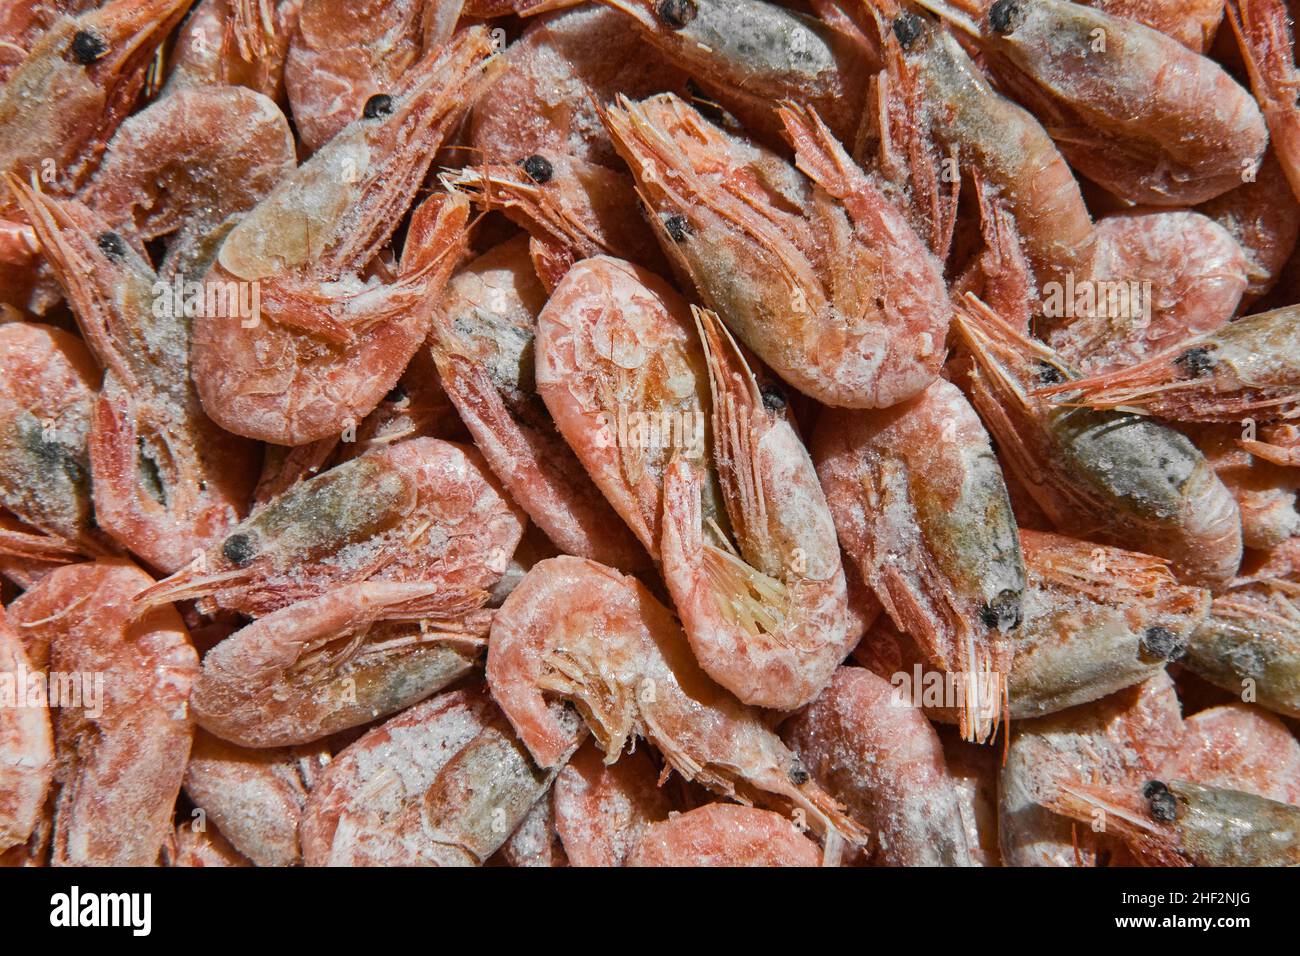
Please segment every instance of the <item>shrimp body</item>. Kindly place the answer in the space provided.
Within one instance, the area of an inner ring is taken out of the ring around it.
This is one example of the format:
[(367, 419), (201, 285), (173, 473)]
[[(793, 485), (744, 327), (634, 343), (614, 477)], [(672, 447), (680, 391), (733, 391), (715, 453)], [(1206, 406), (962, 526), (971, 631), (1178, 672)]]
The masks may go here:
[(1300, 742), (1280, 719), (1255, 705), (1234, 703), (1199, 711), (1184, 721), (1185, 735), (1176, 758), (1160, 772), (1164, 778), (1184, 779), (1201, 785), (1248, 792), (1280, 802), (1300, 805)]
[(715, 465), (739, 554), (706, 541), (700, 499), (703, 481), (687, 458), (678, 457), (670, 464), (664, 487), (664, 523), (661, 550), (664, 577), (696, 657), (705, 672), (747, 704), (789, 711), (808, 703), (824, 687), (852, 644), (847, 638), (847, 594), (833, 520), (811, 459), (785, 414), (785, 401), (775, 390), (764, 396), (738, 347), (713, 312), (695, 310), (708, 361), (712, 393)]
[(822, 851), (787, 819), (771, 811), (731, 804), (713, 803), (649, 825), (626, 865), (636, 867), (730, 867), (759, 866), (816, 867), (821, 863)]
[(54, 767), (54, 753), (49, 708), (43, 703), (28, 703), (27, 684), (30, 662), (18, 635), (9, 622), (4, 611), (0, 609), (0, 675), (17, 696), (17, 704), (8, 701), (0, 711), (0, 852), (25, 842), (37, 824), (50, 785)]
[(857, 844), (867, 836), (803, 770), (797, 759), (763, 723), (759, 715), (712, 682), (700, 668), (673, 616), (636, 580), (586, 560), (565, 556), (538, 563), (511, 594), (493, 620), (486, 673), (493, 695), (538, 763), (546, 768), (561, 764), (577, 743), (577, 731), (560, 724), (546, 697), (563, 698), (576, 706), (611, 764), (636, 737), (645, 737), (683, 777), (746, 803), (761, 800), (802, 809), (817, 833), (835, 831)]
[(902, 214), (851, 160), (816, 114), (791, 105), (780, 112), (787, 137), (795, 147), (798, 170), (773, 153), (716, 127), (678, 98), (666, 93), (635, 104), (623, 98), (604, 115), (616, 147), (637, 176), (639, 192), (651, 211), (658, 238), (673, 266), (688, 277), (707, 305), (787, 383), (825, 404), (846, 407), (886, 407), (913, 395), (937, 376), (951, 313), (939, 265)]
[(1229, 422), (1248, 416), (1260, 423), (1300, 417), (1300, 307), (1291, 306), (1244, 317), (1205, 335), (1187, 338), (1139, 365), (1039, 390), (1042, 396), (1071, 392), (1070, 402), (1096, 408), (1136, 407), (1148, 413), (1180, 421)]
[(1044, 379), (1074, 388), (1068, 369), (1054, 351), (1015, 330), (975, 298), (967, 296), (956, 323), (975, 363), (970, 386), (971, 398), (1002, 453), (1004, 466), (1009, 468), (1059, 530), (1170, 559), (1181, 579), (1200, 584), (1223, 583), (1235, 573), (1241, 558), (1241, 524), (1235, 500), (1195, 446), (1184, 435), (1139, 415), (1061, 406), (1039, 396)]
[(553, 789), (555, 823), (570, 866), (624, 866), (650, 826), (668, 818), (673, 808), (667, 794), (658, 784), (659, 772), (648, 750), (644, 748), (622, 756), (613, 765), (605, 765), (600, 748), (589, 740), (558, 773)]
[(180, 90), (212, 86), (241, 86), (278, 101), (284, 100), (284, 66), (291, 39), (296, 31), (304, 0), (201, 0), (187, 18), (177, 36), (163, 93), (166, 97)]
[(463, 242), (468, 203), (436, 194), (415, 212), (398, 279), (386, 285), (360, 276), (389, 238), (419, 187), (435, 151), (494, 73), (492, 43), (485, 28), (471, 28), (411, 68), (392, 92), (372, 96), (364, 113), (279, 184), (228, 233), (205, 282), (255, 284), (260, 290), (260, 310), (255, 316), (199, 316), (193, 333), (194, 375), (205, 408), (217, 423), (234, 433), (282, 444), (303, 444), (340, 432), (368, 413), (391, 388), (428, 331), (434, 297), (449, 275)]
[(1296, 197), (1300, 199), (1300, 114), (1295, 102), (1300, 92), (1300, 68), (1297, 69), (1293, 32), (1287, 5), (1283, 0), (1230, 0), (1227, 5), (1229, 20), (1241, 50), (1253, 92), (1266, 120), (1272, 146)]
[(843, 545), (897, 626), (911, 634), (940, 669), (963, 675), (962, 730), (967, 739), (984, 740), (996, 729), (1011, 661), (1011, 634), (1021, 623), (1025, 570), (1009, 498), (986, 434), (973, 409), (955, 386), (939, 379), (918, 396), (889, 410), (868, 412), (830, 411), (819, 422), (812, 449)]

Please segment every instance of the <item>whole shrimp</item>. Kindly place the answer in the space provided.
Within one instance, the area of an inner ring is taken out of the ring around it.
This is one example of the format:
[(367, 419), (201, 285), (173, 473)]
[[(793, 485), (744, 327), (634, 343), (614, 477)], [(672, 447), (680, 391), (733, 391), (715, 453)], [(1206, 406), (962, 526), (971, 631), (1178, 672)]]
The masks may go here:
[(830, 410), (819, 420), (812, 447), (841, 542), (897, 627), (910, 633), (941, 670), (962, 675), (961, 728), (964, 739), (982, 741), (996, 732), (1012, 664), (1012, 634), (1021, 624), (1025, 571), (1016, 525), (1002, 475), (978, 416), (956, 387), (940, 378), (911, 400), (883, 411)]
[(492, 43), (485, 28), (471, 28), (412, 67), (391, 93), (374, 94), (362, 115), (281, 182), (228, 233), (206, 283), (252, 283), (260, 290), (260, 314), (251, 318), (199, 315), (193, 333), (194, 377), (206, 411), (219, 425), (235, 433), (282, 444), (304, 444), (342, 430), (368, 413), (393, 386), (428, 330), (433, 297), (445, 282), (464, 239), (467, 203), (438, 195), (426, 201), (414, 215), (397, 280), (385, 286), (358, 277), (387, 241), (420, 185), (435, 150), (493, 75)]
[(87, 341), (106, 370), (95, 408), (88, 444), (97, 524), (147, 563), (170, 574), (187, 564), (196, 552), (219, 539), (244, 511), (252, 488), (257, 449), (248, 441), (230, 435), (207, 419), (191, 382), (187, 327), (180, 302), (160, 310), (157, 273), (103, 219), (76, 200), (56, 200), (10, 179), (10, 187), (15, 190), (73, 307)]
[(696, 308), (694, 313), (708, 363), (713, 412), (714, 463), (738, 550), (706, 542), (701, 498), (704, 478), (687, 456), (674, 456), (664, 479), (661, 551), (663, 575), (697, 660), (708, 675), (747, 704), (791, 711), (814, 699), (849, 650), (846, 587), (833, 520), (811, 459), (786, 415), (785, 400), (777, 389), (762, 392), (742, 353), (714, 313)]
[(1135, 408), (1150, 414), (1179, 421), (1229, 422), (1248, 417), (1261, 424), (1300, 416), (1300, 305), (1249, 315), (1207, 334), (1186, 338), (1150, 359), (1115, 371), (1040, 388), (1034, 394), (1096, 409)]
[(1181, 579), (1194, 584), (1221, 584), (1235, 574), (1241, 558), (1241, 526), (1235, 500), (1191, 441), (1174, 430), (1138, 415), (1070, 407), (1039, 396), (1043, 382), (1065, 382), (1065, 392), (1077, 387), (1070, 371), (1053, 350), (1024, 336), (976, 298), (968, 295), (962, 302), (955, 325), (973, 361), (969, 395), (1001, 451), (1003, 466), (1011, 470), (1058, 530), (1170, 559)]
[(806, 817), (811, 828), (828, 839), (864, 843), (867, 835), (811, 777), (798, 760), (764, 724), (757, 712), (743, 705), (703, 674), (674, 618), (639, 582), (593, 562), (564, 555), (535, 565), (495, 615), (489, 645), (487, 676), (492, 694), (535, 759), (544, 767), (555, 767), (566, 759), (578, 741), (578, 731), (561, 723), (547, 697), (564, 699), (576, 706), (611, 764), (637, 736), (646, 738), (682, 776), (742, 802), (771, 801)]
[(626, 862), (629, 867), (774, 867), (817, 867), (823, 859), (820, 848), (799, 831), (789, 820), (774, 812), (757, 808), (721, 803), (712, 803), (649, 825)]
[(624, 98), (604, 113), (616, 147), (632, 169), (666, 255), (735, 334), (789, 384), (825, 404), (848, 407), (886, 407), (916, 394), (938, 374), (951, 312), (939, 265), (901, 213), (852, 161), (815, 113), (791, 104), (780, 111), (786, 134), (795, 148), (798, 170), (775, 154), (718, 128), (676, 97), (665, 93), (636, 104)]
[(0, 608), (0, 689), (4, 695), (0, 707), (0, 853), (27, 841), (39, 819), (51, 781), (54, 767), (54, 752), (49, 710), (44, 700), (29, 701), (29, 678), (38, 674), (32, 668), (22, 642), (8, 620), (4, 610)]
[(1300, 93), (1300, 70), (1297, 66), (1291, 20), (1285, 0), (1227, 0), (1228, 17), (1239, 45), (1253, 92), (1266, 120), (1273, 149), (1296, 198), (1300, 200), (1300, 113), (1297, 109), (1297, 97)]
[(874, 854), (885, 865), (970, 866), (971, 861), (954, 782), (947, 772), (940, 740), (920, 709), (899, 704), (894, 689), (885, 680), (862, 668), (846, 667), (838, 669), (828, 688), (810, 707), (781, 726), (782, 737), (799, 756), (810, 773), (846, 804), (855, 819), (875, 835)]
[(1204, 201), (1235, 187), (1258, 168), (1268, 137), (1264, 119), (1252, 96), (1213, 61), (1139, 22), (1065, 0), (998, 0), (986, 8), (983, 0), (971, 0), (952, 6), (945, 0), (923, 0), (923, 4), (970, 34), (985, 53), (995, 73), (1016, 97), (1041, 119), (1075, 169), (1127, 202), (1179, 207)]
[(646, 563), (644, 552), (589, 477), (577, 457), (556, 431), (534, 381), (534, 340), (538, 315), (547, 296), (532, 270), (525, 237), (519, 236), (495, 247), (465, 266), (450, 282), (434, 320), (431, 350), (440, 381), (482, 453), (513, 498), (562, 551), (632, 570)]

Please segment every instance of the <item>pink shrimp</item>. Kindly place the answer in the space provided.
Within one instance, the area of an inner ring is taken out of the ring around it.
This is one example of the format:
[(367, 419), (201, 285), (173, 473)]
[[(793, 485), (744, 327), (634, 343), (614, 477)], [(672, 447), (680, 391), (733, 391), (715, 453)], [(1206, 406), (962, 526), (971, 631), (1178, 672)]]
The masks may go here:
[[(58, 789), (53, 840), (54, 865), (153, 865), (172, 824), (172, 813), (190, 750), (192, 729), (186, 705), (199, 662), (180, 617), (172, 608), (159, 608), (136, 618), (130, 598), (153, 582), (149, 575), (121, 559), (79, 564), (55, 570), (9, 608), (12, 621), (21, 634), (35, 666), (48, 671), (76, 679), (69, 684), (81, 691), (76, 699), (61, 699), (54, 726), (57, 761), (55, 779)], [(58, 692), (66, 693), (62, 676)]]
[(833, 520), (811, 459), (785, 413), (785, 400), (778, 390), (761, 391), (739, 348), (713, 312), (694, 309), (708, 362), (713, 403), (714, 462), (738, 551), (706, 541), (701, 497), (704, 479), (688, 458), (679, 454), (671, 462), (664, 480), (662, 556), (663, 575), (697, 660), (708, 675), (747, 704), (789, 711), (810, 702), (824, 686), (853, 644), (848, 640), (846, 587)]
[(1002, 865), (998, 840), (997, 803), (998, 777), (1002, 758), (998, 750), (962, 740), (955, 727), (935, 727), (943, 748), (944, 761), (956, 793), (972, 864), (977, 866), (996, 867)]
[(291, 38), (295, 35), (303, 0), (202, 0), (190, 14), (176, 38), (171, 65), (162, 93), (165, 98), (178, 90), (215, 85), (243, 86), (278, 101), (284, 100), (284, 71)]
[(1116, 371), (1039, 388), (1034, 394), (1096, 409), (1131, 408), (1177, 421), (1231, 422), (1248, 416), (1260, 424), (1300, 416), (1300, 305), (1247, 316), (1207, 334), (1186, 338), (1150, 359)]
[(506, 865), (514, 867), (547, 868), (568, 866), (569, 862), (555, 828), (555, 813), (551, 794), (547, 794), (537, 801), (495, 856), (489, 861), (489, 865), (498, 860)]
[(1251, 454), (1274, 464), (1285, 467), (1300, 467), (1300, 425), (1285, 423), (1273, 423), (1258, 428), (1258, 437), (1254, 439), (1247, 438), (1239, 439), (1239, 444)]
[(32, 669), (23, 645), (4, 612), (0, 608), (0, 853), (25, 842), (36, 826), (51, 782), (54, 766), (54, 752), (49, 710), (44, 697), (39, 700), (29, 700), (30, 677), (40, 680), (39, 672)]
[(741, 704), (702, 673), (672, 615), (639, 582), (588, 560), (565, 556), (538, 563), (511, 594), (493, 620), (486, 672), (491, 692), (534, 757), (544, 768), (562, 764), (581, 738), (578, 731), (560, 722), (546, 697), (565, 699), (575, 705), (611, 764), (636, 737), (644, 737), (658, 749), (672, 769), (722, 795), (748, 802), (758, 800), (801, 811), (818, 834), (861, 844), (867, 835), (816, 782), (752, 709)]
[(1227, 0), (1228, 17), (1238, 42), (1254, 94), (1266, 120), (1273, 148), (1296, 197), (1300, 200), (1300, 116), (1297, 112), (1296, 101), (1300, 91), (1300, 71), (1297, 67), (1290, 18), (1285, 0)]
[(637, 867), (815, 867), (821, 863), (822, 851), (787, 819), (771, 811), (731, 804), (713, 803), (647, 826), (637, 846), (628, 859), (627, 865)]
[(633, 169), (665, 253), (730, 329), (790, 385), (826, 404), (849, 407), (884, 407), (910, 397), (935, 378), (942, 361), (950, 310), (939, 265), (905, 219), (867, 175), (857, 168), (815, 113), (791, 105), (780, 112), (800, 169), (795, 169), (778, 156), (717, 128), (676, 97), (666, 94), (635, 104), (624, 98), (605, 112), (605, 121), (620, 153)]
[(166, 838), (160, 852), (159, 866), (168, 867), (204, 868), (211, 867), (247, 867), (253, 865), (249, 860), (241, 855), (221, 833), (214, 828), (199, 830), (187, 823), (176, 827), (175, 831)]
[(1293, 805), (1300, 805), (1300, 743), (1282, 721), (1254, 705), (1235, 703), (1200, 711), (1184, 721), (1185, 734), (1179, 752), (1161, 772), (1162, 778), (1187, 780), (1203, 785), (1243, 791)]
[(1224, 0), (1086, 0), (1086, 5), (1096, 8), (1116, 17), (1134, 20), (1175, 39), (1194, 52), (1201, 53), (1207, 52), (1224, 15)]
[(1263, 458), (1256, 458), (1245, 446), (1254, 446), (1259, 443), (1241, 441), (1242, 429), (1239, 425), (1205, 425), (1192, 432), (1195, 441), (1217, 473), (1236, 498), (1241, 516), (1243, 543), (1248, 549), (1269, 550), (1300, 533), (1300, 514), (1297, 510), (1297, 492), (1300, 488), (1300, 474)]
[(413, 198), (438, 145), (495, 72), (487, 29), (473, 27), (411, 68), (393, 92), (372, 96), (363, 115), (279, 184), (229, 232), (206, 279), (207, 283), (253, 283), (260, 291), (260, 313), (250, 318), (200, 315), (193, 331), (194, 378), (208, 415), (229, 431), (282, 444), (304, 444), (342, 430), (368, 413), (393, 386), (427, 332), (435, 296), (452, 269), (462, 244), (468, 211), (466, 201), (433, 196), (413, 216), (399, 277), (391, 284), (368, 284), (358, 277), (398, 226), (398, 214)]
[(49, 198), (10, 179), (75, 310), (83, 332), (107, 372), (94, 410), (89, 446), (97, 523), (120, 543), (154, 567), (173, 573), (225, 533), (245, 509), (251, 490), (256, 450), (250, 442), (226, 434), (205, 416), (189, 379), (188, 329), (175, 304), (158, 310), (158, 276), (103, 219), (79, 202)]
[(1011, 633), (1021, 625), (1025, 570), (1010, 501), (987, 436), (974, 410), (954, 385), (938, 379), (917, 397), (885, 411), (830, 411), (820, 418), (812, 449), (843, 546), (896, 625), (912, 635), (941, 669), (962, 676), (961, 729), (966, 740), (984, 741), (995, 732), (1002, 711), (1012, 653)]
[(0, 9), (0, 86), (6, 81), (43, 34), (50, 30), (62, 17), (78, 15), (99, 5), (97, 0), (14, 0)]
[(652, 824), (669, 818), (673, 807), (666, 791), (658, 785), (659, 770), (646, 748), (624, 755), (613, 765), (604, 764), (599, 746), (585, 742), (558, 774), (552, 790), (556, 826), (570, 865), (585, 867), (625, 865)]
[(452, 278), (434, 321), (431, 350), (441, 382), (488, 462), (513, 498), (562, 551), (632, 570), (646, 564), (644, 552), (591, 480), (568, 445), (557, 433), (535, 385), (533, 345), (538, 315), (547, 298), (532, 269), (524, 236), (495, 247), (469, 264)]
[(945, 766), (942, 748), (934, 730), (919, 709), (899, 703), (894, 686), (863, 668), (843, 667), (837, 671), (827, 689), (811, 706), (782, 726), (781, 735), (815, 779), (822, 780), (832, 795), (845, 803), (856, 821), (875, 834), (873, 856), (885, 865), (972, 865), (954, 783)]

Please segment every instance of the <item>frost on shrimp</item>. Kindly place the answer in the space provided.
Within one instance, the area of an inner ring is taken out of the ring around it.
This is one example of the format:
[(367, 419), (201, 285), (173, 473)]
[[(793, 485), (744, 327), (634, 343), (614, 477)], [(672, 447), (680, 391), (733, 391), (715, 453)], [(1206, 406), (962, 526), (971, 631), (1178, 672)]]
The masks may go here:
[(1229, 0), (1227, 7), (1229, 20), (1239, 45), (1253, 92), (1267, 123), (1272, 145), (1295, 197), (1300, 200), (1300, 115), (1296, 107), (1297, 92), (1300, 88), (1300, 71), (1297, 67), (1292, 24), (1288, 5), (1282, 0)]
[(801, 833), (791, 821), (772, 811), (723, 803), (712, 803), (649, 825), (626, 863), (634, 867), (815, 867), (821, 864), (822, 853), (818, 846)]
[(167, 97), (180, 90), (216, 86), (242, 86), (278, 101), (284, 101), (284, 66), (291, 39), (296, 31), (303, 0), (202, 0), (191, 12), (177, 35), (162, 96)]
[(430, 348), (441, 382), (488, 463), (515, 499), (560, 550), (631, 570), (646, 564), (644, 552), (591, 480), (569, 446), (560, 438), (537, 390), (534, 372), (534, 341), (537, 317), (547, 299), (527, 257), (527, 240), (521, 236), (495, 247), (470, 263), (452, 278), (435, 318)]
[(951, 311), (938, 262), (869, 176), (857, 168), (815, 113), (792, 105), (781, 110), (786, 135), (795, 148), (798, 170), (770, 151), (721, 130), (670, 93), (635, 103), (622, 97), (604, 116), (616, 147), (637, 176), (639, 193), (651, 211), (659, 242), (673, 265), (690, 280), (707, 305), (786, 382), (825, 404), (848, 407), (885, 407), (914, 395), (939, 373)]
[(917, 397), (885, 411), (828, 411), (819, 422), (812, 449), (842, 544), (897, 626), (911, 634), (941, 669), (962, 676), (961, 729), (965, 739), (983, 741), (996, 730), (1012, 665), (1011, 633), (1021, 624), (1025, 569), (1007, 491), (984, 429), (958, 388), (939, 379)]
[(557, 775), (553, 789), (555, 823), (570, 865), (586, 867), (625, 865), (649, 827), (656, 822), (667, 819), (674, 808), (665, 790), (659, 786), (659, 772), (647, 747), (623, 755), (612, 765), (605, 764), (599, 746), (589, 741), (583, 744)]
[(1200, 711), (1184, 721), (1185, 735), (1176, 758), (1160, 772), (1164, 778), (1183, 779), (1203, 785), (1248, 792), (1279, 802), (1300, 805), (1300, 742), (1281, 720), (1254, 704), (1233, 703)]
[(1241, 558), (1241, 525), (1235, 501), (1196, 447), (1184, 435), (1139, 415), (1069, 407), (1041, 397), (1043, 382), (1065, 383), (1059, 390), (1070, 391), (1078, 385), (1071, 371), (1054, 351), (1013, 328), (972, 295), (964, 297), (955, 324), (974, 362), (969, 385), (971, 400), (998, 445), (1004, 467), (1010, 470), (1059, 530), (1172, 560), (1180, 579), (1197, 584), (1221, 584), (1235, 574)]
[(547, 699), (561, 698), (576, 706), (611, 764), (637, 736), (647, 739), (682, 776), (742, 802), (770, 802), (806, 816), (811, 827), (821, 835), (863, 844), (867, 834), (812, 780), (797, 759), (763, 723), (758, 713), (738, 702), (700, 670), (674, 617), (637, 581), (590, 561), (564, 556), (537, 564), (494, 617), (486, 673), (494, 697), (539, 764), (549, 767), (563, 762), (576, 744), (579, 732), (560, 723)]
[(1261, 442), (1242, 439), (1243, 430), (1240, 425), (1223, 424), (1189, 428), (1189, 432), (1212, 466), (1236, 499), (1241, 516), (1243, 543), (1249, 549), (1267, 550), (1281, 545), (1300, 532), (1300, 513), (1296, 509), (1297, 493), (1300, 488), (1300, 474), (1263, 456), (1255, 457), (1261, 449)]
[(49, 710), (44, 701), (34, 702), (28, 700), (28, 675), (34, 671), (18, 635), (0, 608), (0, 853), (27, 840), (38, 822), (51, 781), (54, 765), (54, 754)]

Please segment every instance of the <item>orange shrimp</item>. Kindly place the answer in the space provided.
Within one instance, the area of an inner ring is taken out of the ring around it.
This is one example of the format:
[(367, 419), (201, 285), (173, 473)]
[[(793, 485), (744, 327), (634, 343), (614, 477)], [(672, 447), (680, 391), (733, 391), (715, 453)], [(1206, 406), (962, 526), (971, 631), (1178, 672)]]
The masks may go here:
[(372, 410), (395, 383), (428, 330), (434, 297), (448, 276), (465, 239), (467, 202), (433, 196), (414, 214), (398, 279), (390, 284), (365, 283), (359, 275), (391, 235), (418, 188), (437, 147), (495, 73), (488, 31), (480, 27), (467, 30), (410, 69), (393, 92), (371, 96), (364, 114), (282, 181), (227, 234), (206, 283), (246, 283), (260, 290), (260, 315), (249, 317), (198, 315), (193, 334), (194, 377), (207, 414), (228, 431), (281, 444), (304, 444), (343, 430)]
[(14, 0), (0, 8), (0, 86), (4, 83), (43, 34), (50, 30), (61, 17), (78, 15), (99, 5), (97, 0)]
[(278, 101), (284, 100), (284, 68), (291, 38), (295, 35), (303, 0), (201, 0), (188, 17), (177, 35), (162, 95), (166, 97), (181, 89), (224, 85), (245, 87)]
[(664, 94), (637, 104), (622, 98), (605, 112), (605, 122), (620, 153), (632, 168), (666, 254), (734, 333), (790, 385), (825, 404), (848, 407), (886, 407), (916, 394), (938, 374), (951, 313), (939, 263), (873, 181), (856, 167), (816, 114), (791, 104), (780, 111), (786, 134), (795, 148), (798, 170), (771, 152), (721, 130), (675, 96)]
[(564, 699), (576, 706), (611, 764), (636, 737), (645, 737), (682, 776), (742, 802), (767, 801), (802, 812), (812, 829), (833, 841), (837, 834), (858, 845), (866, 841), (866, 834), (809, 775), (796, 758), (764, 724), (757, 712), (743, 705), (702, 673), (674, 617), (637, 581), (588, 560), (564, 556), (536, 564), (495, 615), (489, 643), (487, 677), (492, 694), (531, 753), (543, 768), (562, 764), (581, 738), (578, 731), (561, 723), (547, 697)]
[(813, 442), (813, 453), (842, 544), (897, 626), (912, 635), (941, 670), (962, 676), (961, 729), (966, 740), (985, 741), (996, 731), (1012, 666), (1012, 634), (1021, 624), (1025, 569), (1008, 494), (987, 436), (974, 410), (954, 385), (938, 379), (917, 397), (885, 411), (830, 411), (820, 418)]
[(1216, 472), (1236, 498), (1242, 522), (1243, 544), (1248, 548), (1264, 551), (1279, 546), (1292, 537), (1300, 534), (1300, 512), (1296, 510), (1297, 492), (1300, 488), (1300, 474), (1261, 457), (1257, 458), (1248, 448), (1260, 443), (1241, 440), (1242, 432), (1240, 425), (1210, 425), (1194, 429), (1192, 436)]
[(1201, 53), (1207, 52), (1224, 15), (1224, 0), (1085, 0), (1086, 4), (1116, 17), (1134, 20), (1175, 39), (1194, 52)]
[(664, 578), (698, 662), (707, 674), (746, 704), (792, 711), (814, 699), (852, 646), (848, 639), (846, 586), (832, 516), (809, 455), (785, 414), (785, 400), (777, 390), (762, 391), (738, 347), (714, 313), (696, 308), (694, 313), (708, 362), (713, 405), (714, 460), (738, 552), (706, 542), (701, 497), (704, 479), (686, 456), (676, 455), (664, 479), (661, 557)]
[(666, 791), (658, 785), (659, 772), (648, 750), (643, 749), (624, 755), (613, 765), (604, 764), (600, 748), (590, 741), (583, 744), (557, 775), (553, 789), (555, 823), (570, 865), (586, 867), (625, 865), (650, 826), (669, 817), (673, 807)]
[(1273, 149), (1297, 199), (1300, 199), (1300, 116), (1295, 105), (1300, 92), (1300, 71), (1297, 67), (1290, 18), (1285, 0), (1227, 0), (1228, 17), (1239, 45), (1253, 91), (1267, 123)]
[(1115, 371), (1037, 389), (1034, 396), (1057, 396), (1064, 403), (1097, 409), (1134, 408), (1150, 414), (1179, 421), (1204, 422), (1232, 422), (1248, 417), (1261, 424), (1300, 416), (1300, 305), (1247, 316), (1207, 334), (1187, 338), (1144, 362)]
[(1203, 785), (1249, 792), (1278, 802), (1300, 805), (1300, 743), (1283, 722), (1257, 706), (1241, 703), (1233, 703), (1200, 711), (1184, 721), (1185, 734), (1178, 753), (1160, 773), (1163, 778), (1184, 779)]
[(8, 620), (4, 610), (0, 608), (0, 853), (25, 842), (36, 826), (51, 782), (54, 766), (54, 752), (49, 710), (44, 697), (39, 700), (30, 700), (30, 677), (38, 675), (31, 665), (22, 643)]
[(817, 867), (822, 859), (822, 851), (787, 819), (771, 811), (731, 804), (713, 803), (647, 826), (641, 840), (626, 862), (631, 867)]

